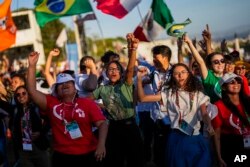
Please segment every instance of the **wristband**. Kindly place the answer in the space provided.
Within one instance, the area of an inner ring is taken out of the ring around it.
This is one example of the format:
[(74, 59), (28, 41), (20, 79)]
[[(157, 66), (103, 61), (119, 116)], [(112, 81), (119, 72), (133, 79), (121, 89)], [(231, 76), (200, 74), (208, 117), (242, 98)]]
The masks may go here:
[(137, 48), (127, 48), (130, 50), (137, 50)]

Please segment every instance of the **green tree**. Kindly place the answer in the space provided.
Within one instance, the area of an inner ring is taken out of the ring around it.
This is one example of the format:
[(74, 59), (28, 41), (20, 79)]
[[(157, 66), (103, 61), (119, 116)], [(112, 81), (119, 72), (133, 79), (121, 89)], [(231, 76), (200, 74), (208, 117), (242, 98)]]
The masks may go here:
[[(43, 27), (41, 27), (42, 40), (43, 42), (44, 50), (46, 58), (50, 51), (51, 50), (56, 47), (56, 40), (58, 37), (63, 28), (66, 27), (64, 23), (63, 23), (59, 20), (55, 20), (53, 21), (48, 23)], [(65, 59), (66, 55), (65, 56), (65, 51), (64, 49), (62, 50), (63, 56), (59, 56), (58, 59), (63, 60), (61, 59)]]

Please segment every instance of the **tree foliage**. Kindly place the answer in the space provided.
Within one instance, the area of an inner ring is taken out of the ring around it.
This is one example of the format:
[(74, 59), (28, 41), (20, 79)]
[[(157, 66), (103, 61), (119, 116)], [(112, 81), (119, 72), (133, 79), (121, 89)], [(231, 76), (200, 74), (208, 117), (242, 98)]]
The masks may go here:
[[(41, 27), (41, 31), (43, 44), (44, 50), (47, 59), (47, 56), (52, 49), (56, 47), (56, 40), (58, 37), (63, 28), (66, 27), (64, 23), (63, 23), (59, 20), (55, 20), (48, 23), (43, 27)], [(64, 55), (59, 57), (60, 59), (64, 59), (65, 57), (65, 50), (62, 50), (62, 54)]]

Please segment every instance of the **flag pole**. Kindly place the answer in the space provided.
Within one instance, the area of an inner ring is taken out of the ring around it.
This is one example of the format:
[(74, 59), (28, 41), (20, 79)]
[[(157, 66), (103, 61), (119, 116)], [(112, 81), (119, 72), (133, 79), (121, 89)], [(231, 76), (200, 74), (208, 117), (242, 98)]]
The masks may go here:
[(92, 10), (96, 18), (97, 23), (102, 39), (103, 47), (105, 48), (105, 52), (107, 47), (106, 46), (106, 44), (104, 40), (104, 36), (103, 31), (100, 24), (99, 20), (96, 15), (95, 10), (94, 12), (93, 8), (91, 4)]
[(103, 46), (105, 49), (106, 52), (106, 44), (104, 40), (104, 36), (103, 31), (100, 24), (99, 20), (96, 16), (96, 14), (94, 10), (93, 11), (93, 12), (95, 16), (96, 19), (95, 19), (97, 22), (98, 27), (101, 35)]
[(96, 19), (98, 26), (99, 29), (101, 34), (103, 45), (105, 49), (106, 52), (106, 44), (104, 40), (104, 35), (99, 21), (96, 16)]
[(141, 20), (141, 22), (143, 22), (143, 18), (140, 10), (139, 5), (137, 5), (137, 9)]
[[(139, 5), (137, 5), (137, 9), (140, 17), (141, 19), (142, 24), (143, 22), (143, 18), (140, 10)], [(149, 35), (149, 37), (150, 41), (155, 45), (154, 39), (153, 41)], [(143, 23), (143, 28), (145, 28), (145, 25)]]
[(77, 16), (73, 16), (74, 31), (77, 45), (78, 55), (78, 60), (79, 60), (83, 57), (81, 43), (80, 41), (79, 30), (77, 23), (75, 21), (77, 20)]

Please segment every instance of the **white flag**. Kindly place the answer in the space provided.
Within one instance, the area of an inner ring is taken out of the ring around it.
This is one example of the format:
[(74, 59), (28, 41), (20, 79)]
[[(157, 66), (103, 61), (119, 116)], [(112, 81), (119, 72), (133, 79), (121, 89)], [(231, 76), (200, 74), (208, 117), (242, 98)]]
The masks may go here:
[(56, 41), (56, 45), (59, 47), (63, 47), (67, 40), (67, 35), (66, 30), (64, 27), (63, 29), (59, 35)]

